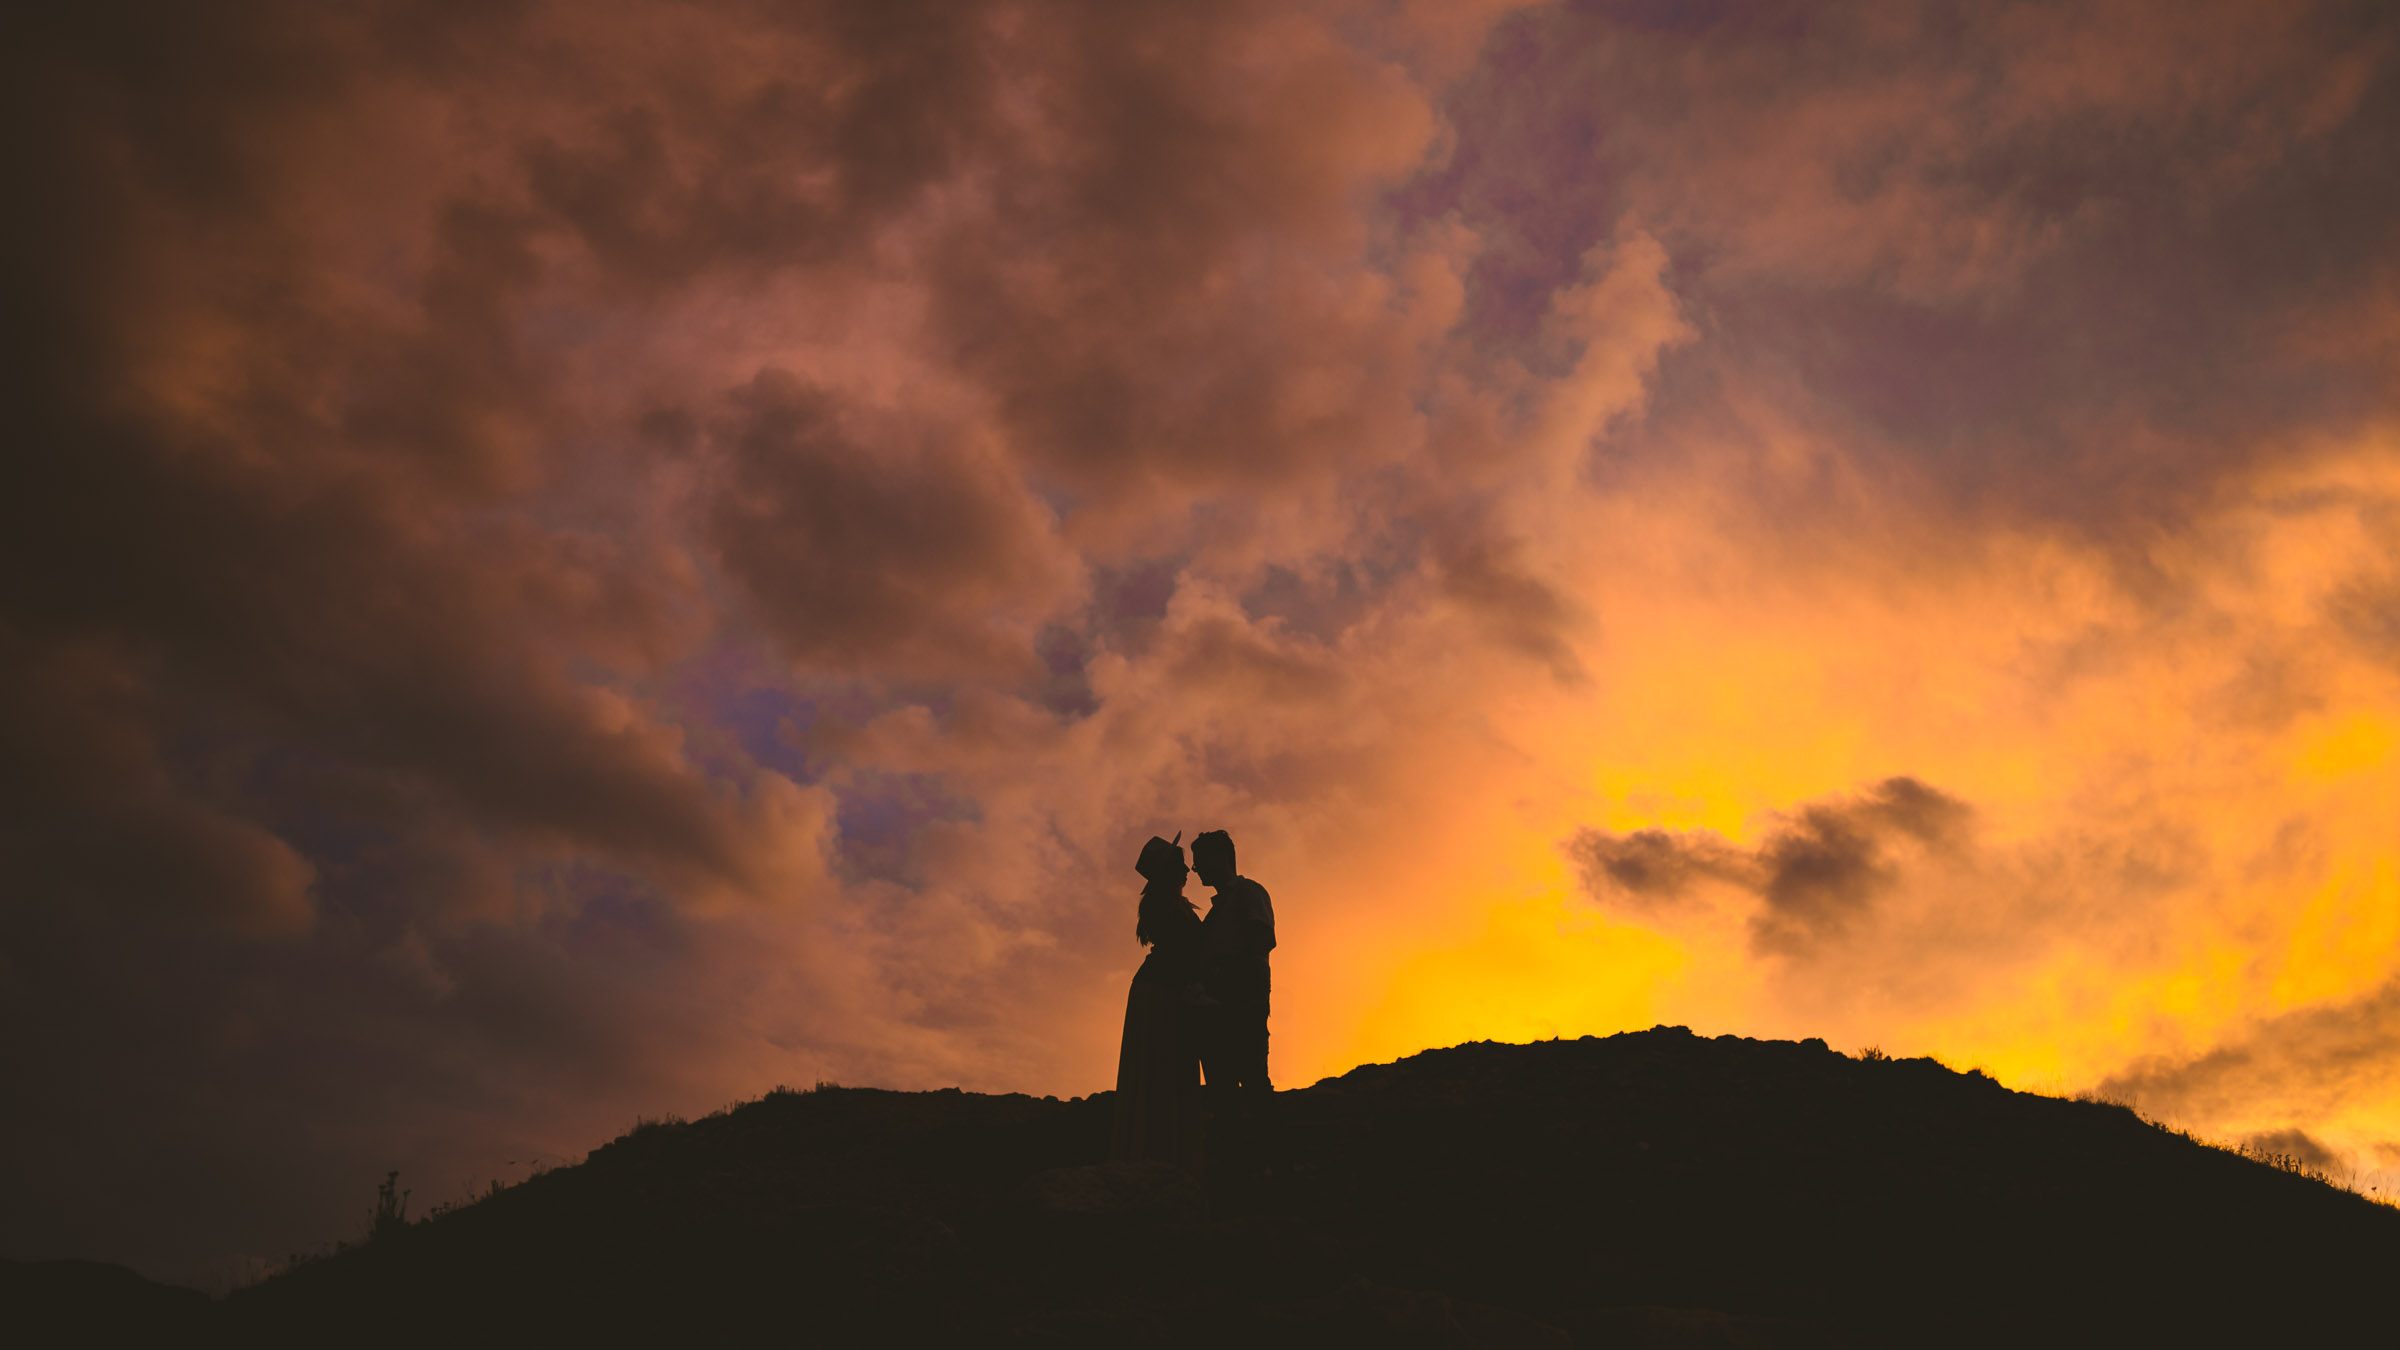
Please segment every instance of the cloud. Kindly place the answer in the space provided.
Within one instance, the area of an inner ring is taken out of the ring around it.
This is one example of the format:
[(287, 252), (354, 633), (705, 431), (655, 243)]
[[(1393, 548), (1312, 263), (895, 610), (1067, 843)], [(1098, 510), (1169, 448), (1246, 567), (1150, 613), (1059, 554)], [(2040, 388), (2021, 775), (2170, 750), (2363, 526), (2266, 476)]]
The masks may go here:
[[(2385, 1096), (2393, 1065), (2400, 1060), (2400, 982), (2387, 982), (2357, 998), (2332, 1000), (2246, 1021), (2225, 1031), (2204, 1053), (2147, 1057), (2102, 1080), (2099, 1091), (2125, 1099), (2164, 1119), (2256, 1121), (2263, 1103), (2288, 1120), (2338, 1120), (2347, 1106)], [(2298, 1148), (2282, 1150), (2309, 1156)]]
[(174, 782), (134, 712), (146, 692), (122, 655), (92, 644), (36, 652), (13, 643), (0, 687), (0, 742), (16, 771), (5, 785), (8, 824), (0, 830), (0, 849), (12, 903), (60, 906), (122, 902), (259, 936), (303, 934), (315, 920), (317, 869), (277, 835)]
[(1708, 336), (1667, 362), (1657, 421), (1693, 423), (1711, 441), (1738, 434), (1741, 390), (1832, 429), (1886, 491), (1924, 491), (1973, 514), (2084, 520), (2105, 538), (2124, 520), (2189, 509), (2201, 482), (2300, 426), (2350, 433), (2390, 408), (2373, 337), (2334, 346), (2253, 338), (2335, 325), (2384, 332), (2382, 299), (2336, 278), (2380, 275), (2392, 188), (2372, 171), (2390, 115), (2390, 16), (2369, 5), (2126, 5), (2065, 14), (2037, 5), (1987, 6), (1965, 16), (1940, 5), (1832, 5), (1803, 16), (1771, 6), (1732, 6), (1667, 25), (1620, 5), (1551, 6), (1510, 17), (1450, 108), (1465, 151), (1411, 194), (1412, 209), (1456, 216), (1486, 241), (1470, 276), (1470, 322), (1499, 342), (1533, 341), (1544, 302), (1571, 274), (1575, 249), (1630, 220), (1657, 239), (1675, 266), (1679, 299)]
[(2336, 1173), (2347, 1170), (2346, 1159), (2303, 1130), (2285, 1129), (2252, 1134), (2241, 1141), (2241, 1147), (2250, 1154), (2292, 1159), (2308, 1168), (2327, 1173)]
[(734, 411), (716, 437), (727, 462), (709, 528), (728, 573), (745, 588), (784, 649), (812, 668), (937, 676), (960, 669), (980, 673), (1029, 660), (1032, 631), (1073, 599), (1081, 568), (1055, 538), (1049, 514), (988, 450), (974, 447), (972, 428), (915, 425), (903, 415), (856, 409), (782, 371), (767, 371), (734, 394)]
[(1754, 848), (1742, 849), (1711, 831), (1672, 832), (1650, 828), (1623, 834), (1581, 828), (1564, 846), (1580, 868), (1587, 892), (1603, 903), (1626, 903), (1639, 913), (1684, 901), (1701, 881), (1715, 881), (1745, 893), (1759, 905), (1750, 922), (1751, 943), (1762, 955), (1803, 956), (1846, 935), (1899, 880), (1899, 857), (1911, 853), (1954, 851), (1966, 845), (1974, 813), (1965, 803), (1907, 777), (1894, 777), (1860, 795), (1807, 804), (1776, 821)]
[(1710, 831), (1676, 832), (1649, 828), (1620, 835), (1585, 829), (1571, 839), (1566, 848), (1581, 866), (1585, 888), (1595, 896), (1649, 909), (1683, 900), (1699, 880), (1714, 879), (1738, 884), (1757, 875), (1755, 860)]
[[(758, 1074), (1055, 1085), (1103, 1038), (1047, 990), (1113, 981), (1118, 834), (1191, 771), (1177, 726), (1240, 706), (1321, 711), (1344, 685), (1328, 651), (1253, 623), (1222, 595), (1266, 557), (1314, 568), (1361, 520), (1341, 476), (1403, 461), (1423, 434), (1412, 393), (1456, 305), (1454, 236), (1380, 241), (1362, 213), (1433, 150), (1437, 118), (1411, 66), (1458, 62), (1456, 18), (1355, 45), (1320, 15), (1274, 7), (942, 7), (939, 15), (750, 5), (454, 8), (396, 3), (336, 14), (286, 6), (196, 26), (171, 5), (25, 18), (10, 45), (11, 169), (39, 203), (8, 226), (9, 390), (23, 446), (0, 496), (8, 943), (10, 1024), (63, 1028), (52, 1044), (10, 1046), (11, 1077), (48, 1104), (11, 1125), (12, 1156), (88, 1159), (10, 1179), (11, 1248), (72, 1246), (190, 1275), (199, 1252), (282, 1251), (339, 1226), (312, 1201), (370, 1154), (445, 1169), (594, 1138), (666, 1095), (741, 1091)], [(143, 1150), (136, 1121), (207, 1115), (169, 1164), (264, 1196), (235, 1231), (205, 1233), (92, 1190), (106, 1149)], [(1093, 578), (1149, 577), (1158, 600), (1115, 615)], [(1151, 749), (1108, 699), (1164, 712)], [(77, 1089), (95, 1062), (124, 1066), (96, 1096)], [(1122, 771), (1077, 769), (1113, 746)]]

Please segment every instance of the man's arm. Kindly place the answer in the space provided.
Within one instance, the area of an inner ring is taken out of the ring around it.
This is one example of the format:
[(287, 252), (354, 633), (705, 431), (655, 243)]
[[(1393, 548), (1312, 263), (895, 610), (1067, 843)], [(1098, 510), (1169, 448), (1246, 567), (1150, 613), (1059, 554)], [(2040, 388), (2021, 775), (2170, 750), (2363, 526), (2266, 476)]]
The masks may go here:
[(1272, 902), (1265, 887), (1245, 878), (1245, 892), (1243, 908), (1245, 948), (1253, 954), (1263, 956), (1275, 949), (1276, 941)]

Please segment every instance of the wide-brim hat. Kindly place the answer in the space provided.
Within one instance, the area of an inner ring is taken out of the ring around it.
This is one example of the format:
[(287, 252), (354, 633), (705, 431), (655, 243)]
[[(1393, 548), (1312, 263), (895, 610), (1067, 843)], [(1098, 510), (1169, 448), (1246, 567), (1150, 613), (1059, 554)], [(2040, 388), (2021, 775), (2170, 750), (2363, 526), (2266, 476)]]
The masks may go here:
[(1163, 881), (1176, 879), (1188, 873), (1179, 831), (1174, 842), (1153, 835), (1144, 845), (1134, 869), (1147, 880)]

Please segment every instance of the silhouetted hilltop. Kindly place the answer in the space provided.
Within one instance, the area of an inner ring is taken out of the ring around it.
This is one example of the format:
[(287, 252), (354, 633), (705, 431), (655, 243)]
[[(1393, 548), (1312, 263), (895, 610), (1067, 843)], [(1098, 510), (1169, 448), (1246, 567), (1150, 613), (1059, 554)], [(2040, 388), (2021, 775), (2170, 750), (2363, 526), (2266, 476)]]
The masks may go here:
[(208, 1297), (197, 1290), (154, 1282), (123, 1266), (85, 1260), (16, 1261), (0, 1259), (0, 1334), (13, 1344), (40, 1345), (71, 1343), (102, 1345), (170, 1344), (195, 1327), (205, 1325), (212, 1312)]
[(1359, 1069), (1213, 1123), (1206, 1192), (1169, 1168), (1102, 1167), (1112, 1101), (842, 1089), (781, 1093), (702, 1121), (642, 1127), (569, 1167), (195, 1309), (193, 1330), (244, 1342), (339, 1344), (583, 1338), (675, 1344), (758, 1336), (832, 1344), (948, 1338), (956, 1343), (1575, 1346), (2326, 1343), (2346, 1326), (2390, 1332), (2389, 1276), (2400, 1267), (2400, 1212), (2163, 1131), (2122, 1108), (2021, 1094), (1928, 1060), (1856, 1060), (1809, 1043), (1708, 1039), (1667, 1029), (1530, 1045), (1471, 1044)]

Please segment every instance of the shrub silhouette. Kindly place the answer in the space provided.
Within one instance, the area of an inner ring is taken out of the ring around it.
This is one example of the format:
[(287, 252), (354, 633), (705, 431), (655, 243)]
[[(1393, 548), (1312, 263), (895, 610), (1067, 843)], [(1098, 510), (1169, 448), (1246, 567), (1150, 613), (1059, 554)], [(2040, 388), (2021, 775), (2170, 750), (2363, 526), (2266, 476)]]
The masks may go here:
[(387, 1239), (408, 1226), (406, 1211), (411, 1191), (396, 1189), (398, 1170), (390, 1171), (378, 1188), (376, 1205), (371, 1214), (367, 1237), (369, 1241)]

